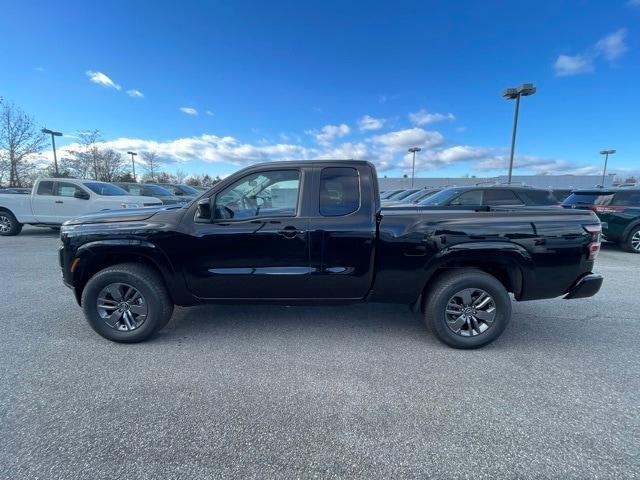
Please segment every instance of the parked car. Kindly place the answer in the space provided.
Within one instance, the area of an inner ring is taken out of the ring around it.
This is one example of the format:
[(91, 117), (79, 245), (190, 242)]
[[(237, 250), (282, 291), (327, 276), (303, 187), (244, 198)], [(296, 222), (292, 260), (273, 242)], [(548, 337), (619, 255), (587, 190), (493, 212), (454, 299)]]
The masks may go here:
[(559, 189), (553, 188), (552, 192), (554, 196), (560, 203), (564, 201), (573, 191), (575, 189)]
[(166, 184), (162, 183), (157, 185), (170, 191), (173, 195), (183, 197), (187, 201), (189, 201), (202, 193), (197, 190), (192, 186), (185, 184)]
[(31, 190), (30, 188), (16, 187), (9, 187), (5, 188), (0, 188), (0, 193), (9, 194), (26, 194), (26, 195), (30, 194)]
[(412, 205), (420, 203), (421, 201), (438, 192), (442, 190), (441, 188), (433, 189), (429, 188), (425, 188), (408, 196), (401, 200), (396, 201), (392, 200), (382, 203), (385, 207), (389, 206), (404, 205)]
[(186, 201), (184, 196), (178, 196), (174, 195), (167, 189), (155, 184), (142, 184), (130, 182), (125, 183), (123, 182), (119, 182), (114, 184), (134, 195), (149, 196), (157, 198), (165, 205), (183, 203)]
[(132, 196), (122, 189), (110, 183), (87, 180), (46, 178), (37, 180), (30, 195), (0, 194), (0, 235), (6, 236), (19, 234), (24, 224), (43, 226), (58, 226), (67, 220), (86, 213), (106, 210), (152, 206), (161, 206), (162, 202), (156, 198), (144, 196)]
[(396, 202), (401, 201), (411, 195), (417, 192), (423, 190), (419, 188), (412, 188), (410, 189), (406, 189), (391, 196), (384, 200), (382, 200), (382, 203), (385, 204), (391, 202)]
[(498, 338), (511, 318), (511, 292), (518, 301), (556, 297), (579, 298), (593, 295), (601, 288), (602, 276), (592, 273), (600, 242), (600, 222), (593, 212), (585, 210), (495, 210), (491, 207), (437, 207), (420, 212), (381, 209), (374, 165), (363, 161), (274, 162), (252, 166), (225, 178), (197, 201), (182, 207), (91, 214), (66, 222), (61, 229), (60, 263), (65, 284), (71, 288), (90, 325), (102, 336), (117, 342), (135, 342), (147, 339), (169, 322), (174, 305), (186, 306), (204, 302), (346, 302), (364, 301), (409, 304), (422, 311), (427, 325), (445, 344), (460, 348), (477, 348)]
[(381, 200), (386, 200), (390, 198), (392, 196), (400, 193), (404, 191), (404, 189), (398, 189), (394, 190), (390, 190), (383, 192), (381, 192), (380, 197)]
[(640, 254), (640, 188), (627, 187), (622, 189), (618, 188), (581, 190), (575, 191), (563, 202), (562, 207), (569, 209), (588, 209), (594, 211), (602, 221), (603, 234), (606, 239), (618, 243), (628, 251)]
[(491, 186), (477, 186), (451, 187), (429, 196), (414, 205), (394, 205), (393, 208), (411, 208), (431, 206), (475, 206), (538, 207), (559, 207), (559, 203), (550, 190), (519, 186), (493, 185)]

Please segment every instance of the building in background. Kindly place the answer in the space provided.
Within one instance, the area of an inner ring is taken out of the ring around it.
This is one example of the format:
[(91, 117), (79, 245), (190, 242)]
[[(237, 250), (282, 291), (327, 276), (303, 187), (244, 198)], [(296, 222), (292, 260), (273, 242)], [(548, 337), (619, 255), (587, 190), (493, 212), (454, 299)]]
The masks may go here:
[[(597, 175), (514, 175), (512, 178), (512, 183), (518, 185), (526, 185), (535, 187), (548, 188), (579, 189), (597, 187), (601, 182), (601, 176)], [(429, 187), (460, 186), (466, 186), (487, 183), (507, 183), (508, 177), (504, 176), (467, 178), (468, 177), (429, 177), (415, 178), (414, 183), (414, 188)], [(411, 178), (390, 178), (380, 177), (379, 181), (380, 191), (406, 188), (410, 188), (411, 182)], [(612, 186), (614, 175), (608, 175), (605, 180), (605, 187)]]

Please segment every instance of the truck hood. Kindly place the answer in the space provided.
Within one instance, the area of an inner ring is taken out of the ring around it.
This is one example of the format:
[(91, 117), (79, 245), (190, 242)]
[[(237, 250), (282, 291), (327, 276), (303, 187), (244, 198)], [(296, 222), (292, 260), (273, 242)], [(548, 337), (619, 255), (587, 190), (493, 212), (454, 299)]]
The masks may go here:
[(123, 195), (119, 196), (115, 196), (109, 197), (109, 201), (110, 200), (116, 201), (120, 203), (128, 203), (138, 205), (139, 207), (155, 205), (159, 205), (162, 204), (161, 200), (157, 198), (148, 196)]
[(114, 210), (106, 210), (98, 212), (85, 214), (66, 221), (63, 225), (72, 225), (121, 222), (131, 222), (147, 220), (159, 212), (170, 210), (178, 210), (182, 207), (180, 205), (176, 206), (163, 206), (155, 207), (133, 208), (134, 209), (125, 208)]

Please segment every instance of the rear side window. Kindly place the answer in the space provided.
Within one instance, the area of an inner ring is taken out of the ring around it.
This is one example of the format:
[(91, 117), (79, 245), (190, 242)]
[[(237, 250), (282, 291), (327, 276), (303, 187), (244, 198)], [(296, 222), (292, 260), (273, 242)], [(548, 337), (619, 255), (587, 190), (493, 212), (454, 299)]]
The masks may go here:
[(506, 189), (488, 189), (484, 191), (484, 198), (483, 205), (495, 206), (522, 205), (523, 202), (517, 197), (513, 191)]
[(625, 191), (623, 192), (617, 192), (614, 197), (611, 205), (617, 206), (640, 207), (640, 191)]
[(577, 192), (572, 194), (564, 200), (563, 205), (609, 205), (613, 197), (613, 193), (587, 192)]
[(520, 191), (519, 193), (521, 197), (525, 198), (526, 202), (531, 205), (538, 205), (542, 206), (551, 205), (556, 205), (558, 201), (555, 196), (551, 191), (541, 190), (528, 190), (526, 191)]
[(54, 195), (53, 188), (54, 182), (52, 181), (42, 181), (38, 184), (37, 195)]
[(321, 173), (319, 210), (321, 215), (326, 216), (341, 216), (350, 214), (358, 210), (360, 205), (360, 190), (358, 173), (356, 169), (348, 167), (329, 167), (323, 169)]

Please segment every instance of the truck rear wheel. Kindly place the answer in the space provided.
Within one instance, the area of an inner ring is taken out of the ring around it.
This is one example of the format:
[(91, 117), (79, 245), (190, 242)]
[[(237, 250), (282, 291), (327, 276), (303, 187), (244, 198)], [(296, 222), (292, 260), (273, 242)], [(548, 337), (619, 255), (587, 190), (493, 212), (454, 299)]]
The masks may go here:
[(82, 294), (82, 306), (87, 320), (92, 328), (100, 335), (110, 340), (125, 343), (132, 343), (144, 341), (166, 325), (170, 319), (173, 312), (173, 304), (167, 292), (161, 277), (155, 270), (147, 266), (133, 263), (126, 263), (109, 267), (96, 273), (87, 283)]
[(17, 235), (21, 232), (22, 228), (22, 224), (19, 223), (14, 215), (9, 211), (4, 210), (0, 210), (0, 235), (5, 236), (12, 236)]
[(431, 332), (440, 340), (451, 347), (465, 349), (479, 348), (497, 339), (503, 332), (511, 318), (511, 300), (505, 287), (494, 277), (480, 270), (463, 268), (465, 269), (453, 269), (441, 275), (425, 294), (424, 321)]

